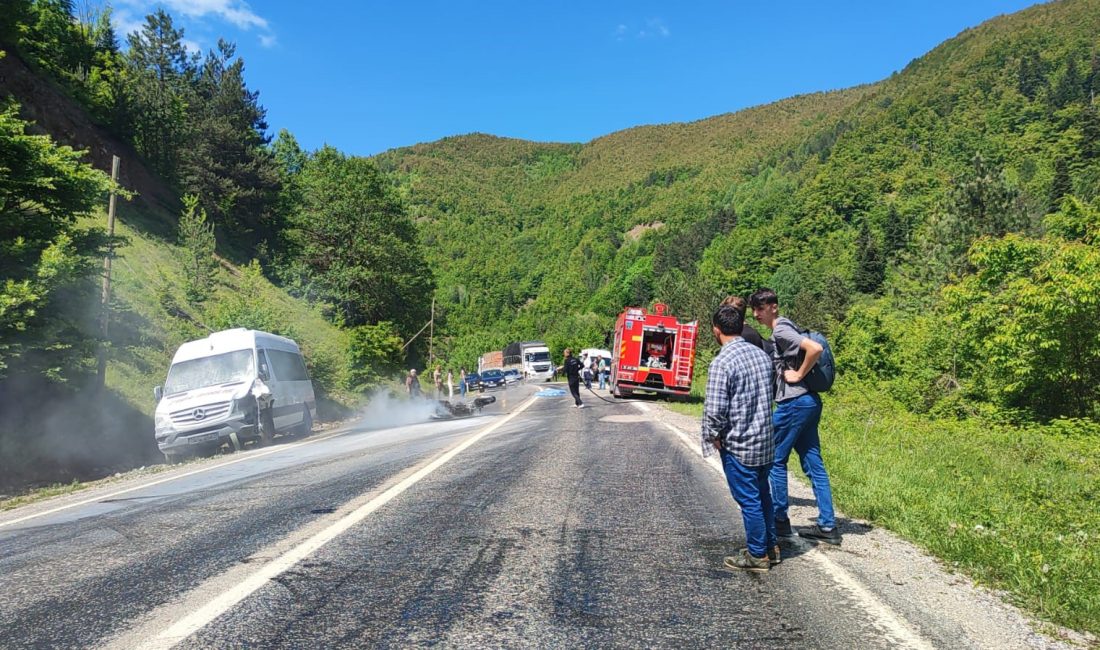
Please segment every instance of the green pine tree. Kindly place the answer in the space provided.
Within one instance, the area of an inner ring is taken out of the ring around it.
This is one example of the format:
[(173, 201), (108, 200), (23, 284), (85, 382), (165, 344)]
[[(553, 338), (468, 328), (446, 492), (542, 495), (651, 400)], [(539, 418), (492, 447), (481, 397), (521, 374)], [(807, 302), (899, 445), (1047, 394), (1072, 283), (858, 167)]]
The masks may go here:
[(248, 89), (243, 78), (244, 61), (235, 57), (235, 46), (221, 39), (215, 51), (208, 52), (196, 82), (196, 106), (192, 112), (190, 138), (180, 157), (180, 178), (184, 191), (201, 197), (200, 202), (213, 222), (240, 241), (243, 234), (245, 244), (255, 244), (264, 239), (273, 239), (275, 232), (270, 222), (272, 208), (277, 198), (279, 179), (276, 163), (267, 147), (265, 110), (258, 102), (258, 94)]
[(853, 274), (853, 282), (857, 291), (868, 294), (877, 293), (885, 279), (886, 264), (881, 251), (875, 237), (865, 220), (861, 225), (856, 241), (856, 268)]
[(132, 101), (134, 119), (133, 126), (133, 141), (136, 148), (158, 173), (173, 182), (178, 178), (180, 154), (189, 134), (189, 110), (193, 103), (192, 83), (196, 75), (196, 59), (188, 54), (183, 44), (183, 30), (175, 27), (169, 14), (161, 8), (148, 16), (142, 30), (129, 36), (127, 92)]
[(891, 203), (884, 227), (884, 252), (888, 255), (892, 256), (905, 249), (909, 243), (910, 230), (907, 218), (899, 213), (897, 206)]
[(1054, 167), (1054, 177), (1052, 183), (1048, 208), (1048, 213), (1056, 212), (1059, 208), (1061, 202), (1064, 197), (1072, 193), (1073, 189), (1069, 171), (1069, 166), (1065, 157), (1060, 156), (1055, 160)]
[(219, 265), (215, 257), (216, 245), (213, 224), (208, 222), (205, 210), (200, 207), (198, 197), (186, 194), (183, 198), (184, 208), (178, 224), (178, 242), (183, 249), (185, 261), (183, 267), (185, 282), (185, 292), (191, 303), (202, 303), (213, 293), (215, 274)]

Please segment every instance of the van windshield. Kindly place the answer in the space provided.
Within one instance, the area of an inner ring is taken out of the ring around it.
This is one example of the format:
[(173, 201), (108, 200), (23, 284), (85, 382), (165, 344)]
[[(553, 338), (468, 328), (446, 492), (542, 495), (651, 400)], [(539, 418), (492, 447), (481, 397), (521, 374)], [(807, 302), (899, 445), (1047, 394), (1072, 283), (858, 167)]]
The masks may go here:
[(252, 350), (239, 350), (222, 354), (176, 363), (171, 366), (164, 389), (166, 395), (174, 394), (205, 387), (248, 380), (254, 375)]

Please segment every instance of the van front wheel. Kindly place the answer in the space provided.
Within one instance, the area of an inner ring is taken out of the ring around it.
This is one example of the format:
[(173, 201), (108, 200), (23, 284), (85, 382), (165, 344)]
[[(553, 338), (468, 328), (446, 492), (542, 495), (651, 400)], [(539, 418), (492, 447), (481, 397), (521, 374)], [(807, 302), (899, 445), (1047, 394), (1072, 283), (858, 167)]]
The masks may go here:
[(271, 409), (264, 409), (259, 415), (260, 440), (262, 446), (269, 446), (273, 441), (275, 430), (275, 426)]

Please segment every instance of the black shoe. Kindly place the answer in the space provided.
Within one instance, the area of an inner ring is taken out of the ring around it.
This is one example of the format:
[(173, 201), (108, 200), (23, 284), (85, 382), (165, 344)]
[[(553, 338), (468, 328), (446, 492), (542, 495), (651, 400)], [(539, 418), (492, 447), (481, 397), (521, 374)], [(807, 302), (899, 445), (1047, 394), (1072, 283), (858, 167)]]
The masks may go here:
[(782, 519), (776, 518), (775, 521), (776, 534), (780, 537), (795, 537), (796, 534), (793, 530), (789, 519)]
[(833, 545), (840, 545), (842, 541), (841, 535), (836, 527), (826, 531), (822, 529), (818, 524), (811, 527), (799, 529), (798, 533), (801, 537), (820, 540)]

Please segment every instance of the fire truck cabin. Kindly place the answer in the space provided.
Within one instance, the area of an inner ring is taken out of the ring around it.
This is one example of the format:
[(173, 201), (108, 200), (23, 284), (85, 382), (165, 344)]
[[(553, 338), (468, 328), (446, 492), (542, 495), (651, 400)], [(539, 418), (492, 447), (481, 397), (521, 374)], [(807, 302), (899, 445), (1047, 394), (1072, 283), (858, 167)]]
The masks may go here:
[(629, 307), (617, 318), (610, 380), (612, 394), (616, 397), (626, 397), (636, 392), (653, 393), (675, 397), (685, 397), (690, 393), (697, 328), (697, 322), (683, 323), (668, 313), (666, 304), (656, 303), (652, 314), (639, 307)]

